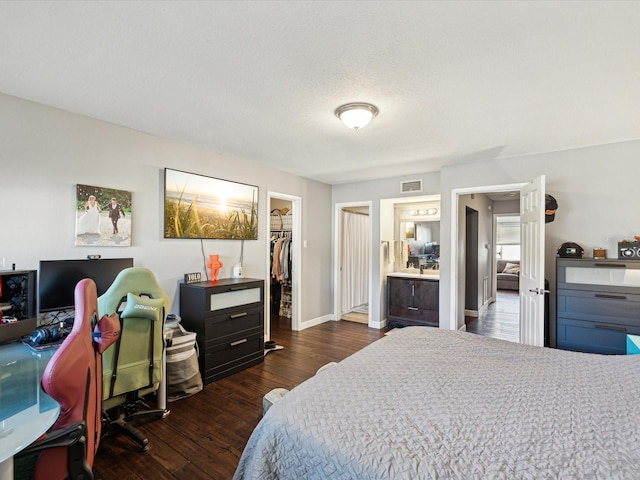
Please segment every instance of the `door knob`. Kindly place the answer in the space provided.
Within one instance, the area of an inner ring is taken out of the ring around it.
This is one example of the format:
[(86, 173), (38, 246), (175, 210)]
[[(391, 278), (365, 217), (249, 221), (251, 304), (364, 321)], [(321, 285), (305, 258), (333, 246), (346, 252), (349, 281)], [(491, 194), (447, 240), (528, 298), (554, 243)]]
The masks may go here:
[(529, 289), (529, 292), (535, 293), (539, 295), (543, 295), (546, 293), (550, 293), (550, 290), (536, 288), (534, 289)]

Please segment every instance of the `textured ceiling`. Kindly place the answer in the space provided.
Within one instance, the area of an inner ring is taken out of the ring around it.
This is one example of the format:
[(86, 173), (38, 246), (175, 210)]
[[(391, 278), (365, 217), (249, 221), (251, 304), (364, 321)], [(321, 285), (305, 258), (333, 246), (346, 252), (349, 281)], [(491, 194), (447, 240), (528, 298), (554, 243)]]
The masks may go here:
[[(254, 160), (294, 174), (333, 184), (433, 171), (447, 164), (568, 149), (640, 138), (640, 2), (478, 2), (326, 2), (322, 1), (198, 2), (6, 2), (0, 2), (0, 92), (230, 155)], [(335, 107), (354, 100), (375, 103), (381, 114), (357, 134), (343, 126), (334, 115)]]

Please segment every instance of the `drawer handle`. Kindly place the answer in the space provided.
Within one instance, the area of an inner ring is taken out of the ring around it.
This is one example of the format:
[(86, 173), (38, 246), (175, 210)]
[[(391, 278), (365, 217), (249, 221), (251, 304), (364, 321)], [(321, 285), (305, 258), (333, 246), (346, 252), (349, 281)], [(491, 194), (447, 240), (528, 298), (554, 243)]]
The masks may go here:
[(246, 338), (236, 341), (230, 343), (230, 346), (233, 347), (240, 345), (247, 342), (248, 340), (249, 339)]
[(595, 266), (601, 267), (616, 268), (626, 268), (626, 265), (624, 264), (617, 264), (599, 263), (595, 263)]
[(243, 317), (248, 315), (248, 313), (246, 312), (240, 312), (242, 313), (238, 313), (230, 315), (230, 318), (233, 319)]
[(599, 294), (595, 294), (595, 297), (600, 298), (614, 299), (625, 300), (627, 299), (627, 297), (623, 295), (600, 294)]
[(420, 309), (417, 307), (408, 306), (408, 308), (407, 306), (408, 310), (414, 310), (416, 311)]
[(597, 324), (596, 323), (595, 328), (610, 330), (613, 330), (618, 331), (625, 332), (628, 330), (624, 327), (617, 326), (601, 325)]

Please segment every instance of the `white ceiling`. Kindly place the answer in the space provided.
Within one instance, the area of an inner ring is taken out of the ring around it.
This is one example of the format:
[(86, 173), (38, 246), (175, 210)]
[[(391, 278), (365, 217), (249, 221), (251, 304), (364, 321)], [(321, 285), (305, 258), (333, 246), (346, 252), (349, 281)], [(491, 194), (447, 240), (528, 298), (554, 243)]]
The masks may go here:
[[(294, 1), (225, 2), (1, 1), (0, 6), (0, 92), (231, 155), (251, 159), (291, 173), (333, 184), (434, 171), (448, 164), (553, 151), (640, 138), (640, 2), (547, 2), (539, 1), (357, 2)], [(381, 111), (371, 124), (357, 133), (344, 127), (333, 114), (337, 106), (354, 100), (374, 103)]]

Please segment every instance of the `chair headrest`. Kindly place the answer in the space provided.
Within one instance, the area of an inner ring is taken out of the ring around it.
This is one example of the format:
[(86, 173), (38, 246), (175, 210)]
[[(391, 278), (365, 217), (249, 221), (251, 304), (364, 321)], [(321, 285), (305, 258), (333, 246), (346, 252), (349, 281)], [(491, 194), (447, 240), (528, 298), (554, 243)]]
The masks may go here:
[(163, 318), (163, 310), (164, 300), (160, 298), (155, 299), (149, 297), (136, 295), (128, 292), (127, 297), (127, 303), (125, 308), (121, 315), (123, 319), (136, 317), (156, 321)]
[(121, 331), (121, 325), (117, 314), (114, 313), (108, 316), (104, 314), (102, 317), (96, 324), (93, 331), (93, 340), (97, 351), (101, 354), (112, 344), (119, 338)]
[(104, 314), (118, 311), (123, 298), (129, 293), (140, 295), (147, 295), (155, 299), (163, 299), (164, 303), (164, 310), (168, 312), (171, 306), (171, 300), (159, 285), (155, 276), (151, 270), (141, 267), (131, 267), (121, 271), (108, 289), (98, 299), (98, 311)]

